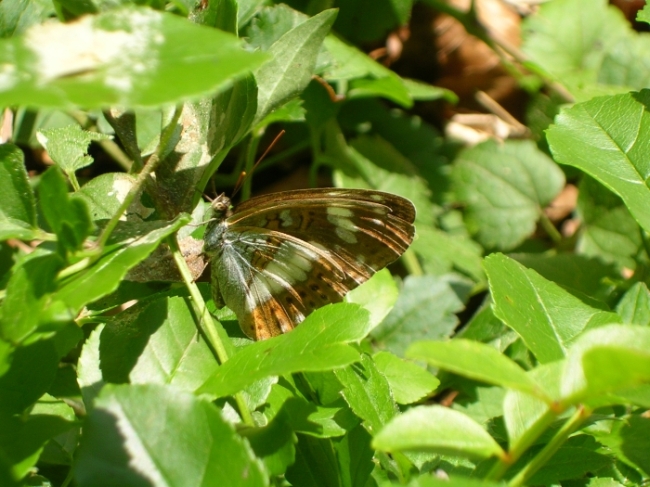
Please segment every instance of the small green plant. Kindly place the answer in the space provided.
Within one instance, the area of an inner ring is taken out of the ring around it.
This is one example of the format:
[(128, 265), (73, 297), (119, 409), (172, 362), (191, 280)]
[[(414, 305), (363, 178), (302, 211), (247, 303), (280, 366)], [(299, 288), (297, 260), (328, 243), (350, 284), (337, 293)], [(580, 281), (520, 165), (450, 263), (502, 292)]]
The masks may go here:
[[(650, 305), (649, 276), (650, 140), (650, 36), (634, 32), (619, 12), (602, 0), (554, 0), (524, 21), (522, 51), (503, 61), (529, 94), (528, 140), (488, 141), (462, 149), (409, 110), (421, 102), (456, 103), (454, 93), (403, 77), (367, 56), (361, 48), (409, 21), (412, 2), (385, 1), (370, 9), (363, 1), (321, 2), (232, 0), (148, 2), (3, 0), (0, 4), (0, 106), (11, 135), (0, 147), (0, 486), (305, 486), (368, 487), (452, 485), (645, 485), (650, 475)], [(384, 269), (346, 296), (346, 302), (320, 307), (292, 332), (256, 343), (244, 336), (231, 310), (214, 306), (208, 282), (196, 282), (207, 264), (202, 240), (209, 209), (201, 194), (232, 188), (242, 171), (250, 173), (261, 150), (282, 127), (288, 132), (277, 149), (243, 182), (242, 199), (252, 195), (252, 181), (281, 171), (281, 165), (298, 156), (311, 160), (306, 178), (313, 187), (324, 174), (340, 187), (381, 190), (409, 198), (416, 208), (416, 239), (391, 272)], [(418, 7), (446, 11), (498, 52), (508, 50), (477, 24), (474, 8), (459, 12), (442, 1), (428, 0)], [(570, 183), (580, 192), (570, 220), (579, 230), (567, 233), (545, 210)], [(33, 150), (45, 150), (54, 163), (47, 170), (28, 174)], [(89, 150), (122, 169), (98, 175), (84, 171), (96, 164)], [(650, 24), (650, 6), (637, 19)]]

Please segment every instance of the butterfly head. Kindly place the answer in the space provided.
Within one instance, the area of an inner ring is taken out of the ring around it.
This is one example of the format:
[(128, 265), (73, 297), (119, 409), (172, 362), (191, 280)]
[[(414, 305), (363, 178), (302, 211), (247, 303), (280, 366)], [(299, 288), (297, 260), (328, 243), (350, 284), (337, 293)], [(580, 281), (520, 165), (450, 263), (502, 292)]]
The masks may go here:
[(216, 220), (222, 220), (230, 216), (232, 213), (230, 198), (225, 195), (225, 193), (220, 193), (211, 203), (212, 213), (212, 217)]

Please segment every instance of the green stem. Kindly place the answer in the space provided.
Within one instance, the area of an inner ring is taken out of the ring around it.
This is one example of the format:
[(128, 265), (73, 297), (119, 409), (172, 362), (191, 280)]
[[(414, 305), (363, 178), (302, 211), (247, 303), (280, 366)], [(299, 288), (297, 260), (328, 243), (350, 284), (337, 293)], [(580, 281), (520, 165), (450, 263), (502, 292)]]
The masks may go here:
[(66, 487), (69, 485), (73, 478), (74, 472), (72, 467), (71, 467), (68, 472), (64, 480), (61, 484), (61, 487)]
[(551, 221), (547, 215), (542, 211), (540, 214), (540, 222), (542, 226), (546, 232), (556, 245), (562, 241), (562, 236), (555, 226)]
[(416, 276), (421, 276), (425, 274), (416, 255), (414, 251), (410, 248), (404, 252), (402, 256), (402, 260), (406, 268), (411, 275)]
[[(185, 261), (174, 237), (171, 237), (167, 239), (173, 257), (194, 304), (198, 317), (199, 326), (214, 352), (216, 353), (219, 363), (222, 364), (228, 360), (228, 353), (224, 341), (228, 339), (227, 335), (220, 323), (216, 322), (210, 314), (206, 304), (195, 282), (190, 270)], [(238, 392), (234, 397), (240, 413), (243, 422), (248, 425), (253, 426), (255, 424), (242, 393)]]
[(241, 200), (245, 201), (250, 198), (252, 190), (252, 182), (251, 171), (254, 169), (255, 159), (261, 138), (261, 134), (253, 133), (250, 138), (246, 150), (246, 154), (244, 167), (245, 175), (245, 179), (242, 186), (241, 193)]
[(538, 470), (546, 464), (568, 438), (591, 414), (591, 410), (581, 405), (576, 411), (538, 454), (519, 472), (508, 482), (508, 487), (519, 487), (527, 483)]
[(140, 193), (145, 183), (160, 163), (171, 139), (176, 129), (176, 125), (182, 110), (182, 106), (177, 106), (169, 123), (162, 132), (159, 144), (156, 150), (149, 159), (137, 178), (121, 205), (103, 230), (97, 242), (98, 248), (102, 248), (117, 225), (120, 219)]
[(80, 186), (78, 180), (77, 180), (75, 172), (73, 171), (67, 172), (66, 170), (66, 173), (71, 184), (73, 188), (74, 192), (76, 192), (80, 190)]
[(516, 447), (511, 449), (508, 453), (507, 458), (499, 458), (485, 477), (485, 480), (497, 481), (501, 479), (506, 472), (530, 447), (546, 430), (551, 423), (557, 418), (557, 412), (549, 408), (543, 416), (539, 418), (529, 430), (525, 432), (523, 437), (518, 440)]
[(638, 228), (641, 239), (643, 246), (645, 252), (647, 257), (650, 258), (650, 243), (648, 239), (648, 235), (644, 229), (639, 226)]

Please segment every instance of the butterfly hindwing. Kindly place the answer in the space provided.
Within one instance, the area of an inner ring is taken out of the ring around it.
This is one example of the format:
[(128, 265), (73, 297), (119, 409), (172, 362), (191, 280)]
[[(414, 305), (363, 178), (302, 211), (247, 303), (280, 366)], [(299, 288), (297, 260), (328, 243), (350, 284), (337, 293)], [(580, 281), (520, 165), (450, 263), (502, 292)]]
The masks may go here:
[(405, 251), (413, 239), (415, 211), (409, 200), (393, 195), (369, 190), (329, 189), (291, 191), (254, 198), (240, 205), (212, 225), (205, 246), (206, 251), (213, 259), (213, 281), (217, 279), (221, 297), (238, 317), (243, 331), (252, 338), (263, 339), (291, 330), (315, 309), (329, 303), (341, 301), (347, 292), (371, 277), (373, 273), (395, 260)]

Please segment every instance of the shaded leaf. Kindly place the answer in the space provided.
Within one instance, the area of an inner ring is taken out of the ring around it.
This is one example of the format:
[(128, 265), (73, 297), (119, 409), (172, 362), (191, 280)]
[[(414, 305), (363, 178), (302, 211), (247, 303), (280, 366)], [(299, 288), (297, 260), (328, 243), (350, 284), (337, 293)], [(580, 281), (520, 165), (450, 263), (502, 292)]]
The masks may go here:
[(455, 313), (463, 309), (463, 301), (469, 292), (470, 284), (451, 276), (444, 276), (440, 277), (430, 276), (416, 277), (410, 276), (405, 279), (404, 286), (393, 309), (385, 319), (382, 324), (373, 330), (372, 336), (379, 346), (385, 348), (399, 356), (403, 355), (406, 349), (413, 341), (425, 339), (440, 339), (449, 336), (458, 322)]
[(456, 160), (453, 172), (457, 197), (466, 207), (465, 217), (468, 228), (477, 238), (481, 244), (489, 248), (510, 249), (516, 246), (533, 233), (537, 221), (543, 208), (557, 195), (564, 185), (564, 175), (554, 162), (538, 149), (532, 141), (507, 141), (501, 144), (492, 139), (462, 151)]
[(85, 421), (83, 435), (75, 470), (75, 476), (79, 486), (152, 485), (185, 486), (268, 486), (263, 467), (248, 445), (221, 416), (213, 404), (172, 388), (157, 385), (119, 386), (107, 385), (96, 399), (95, 407)]
[(525, 268), (513, 260), (501, 254), (494, 254), (485, 258), (485, 268), (488, 275), (494, 306), (495, 315), (516, 331), (530, 350), (540, 362), (544, 363), (563, 358), (571, 344), (585, 331), (605, 324), (619, 322), (620, 318), (615, 314), (590, 307), (564, 290), (556, 284), (541, 277), (537, 272)]

